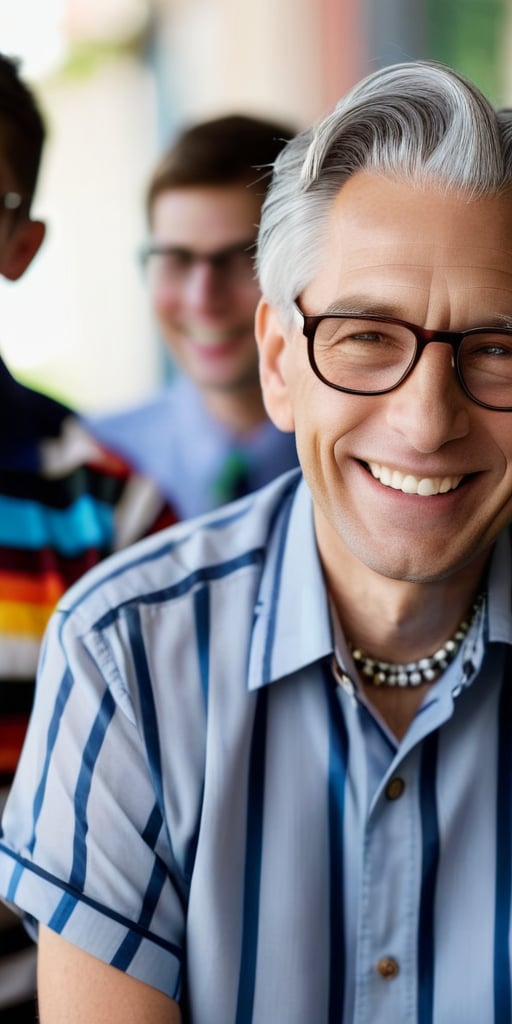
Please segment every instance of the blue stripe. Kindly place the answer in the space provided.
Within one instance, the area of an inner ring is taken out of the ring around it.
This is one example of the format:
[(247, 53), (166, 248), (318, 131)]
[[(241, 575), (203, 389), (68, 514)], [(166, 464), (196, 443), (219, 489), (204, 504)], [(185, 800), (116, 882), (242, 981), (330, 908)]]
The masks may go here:
[(166, 820), (162, 779), (161, 756), (158, 723), (151, 678), (141, 628), (139, 610), (132, 606), (125, 609), (125, 614), (129, 637), (129, 642), (133, 657), (140, 702), (140, 712), (144, 735), (149, 770), (163, 824), (166, 830), (167, 842), (172, 865), (167, 866), (185, 910), (188, 898), (189, 883), (174, 854), (172, 840)]
[(345, 791), (348, 763), (348, 733), (338, 698), (329, 660), (322, 665), (326, 697), (328, 705), (329, 736), (328, 795), (329, 838), (330, 928), (329, 1003), (328, 1024), (339, 1024), (343, 1019), (345, 992), (345, 963), (346, 953), (344, 923), (344, 831)]
[(79, 902), (75, 896), (65, 892), (61, 898), (58, 905), (55, 910), (48, 923), (49, 928), (61, 934), (76, 905)]
[[(280, 591), (282, 565), (284, 557), (289, 521), (293, 505), (292, 498), (300, 482), (300, 478), (293, 479), (293, 486), (288, 488), (288, 494), (283, 495), (287, 500), (283, 510), (279, 507), (278, 523), (280, 528), (280, 534), (273, 578), (273, 587), (269, 605), (269, 616), (265, 647), (262, 662), (262, 681), (272, 679), (271, 663), (275, 637), (278, 604)], [(269, 539), (275, 524), (273, 522), (269, 534)]]
[(440, 848), (436, 796), (438, 733), (434, 733), (425, 740), (421, 755), (419, 789), (422, 836), (422, 869), (418, 934), (418, 1024), (433, 1024), (434, 979), (434, 926), (436, 883)]
[(159, 805), (155, 804), (151, 812), (142, 835), (142, 839), (150, 846), (154, 849), (163, 825), (162, 815)]
[(76, 904), (75, 892), (82, 892), (85, 882), (87, 863), (87, 853), (86, 840), (88, 828), (87, 817), (87, 806), (94, 769), (107, 729), (115, 710), (115, 704), (109, 690), (106, 691), (103, 698), (84, 750), (74, 798), (74, 816), (75, 828), (73, 842), (73, 859), (70, 874), (69, 883), (72, 896), (67, 892), (63, 895), (50, 920), (49, 926), (58, 932), (62, 931)]
[(105, 738), (106, 733), (115, 711), (115, 703), (109, 690), (106, 690), (84, 749), (74, 798), (75, 812), (75, 830), (73, 848), (73, 859), (70, 877), (70, 883), (76, 890), (81, 890), (85, 882), (87, 861), (86, 838), (88, 829), (87, 816), (87, 807), (95, 765)]
[[(143, 594), (137, 596), (137, 605), (142, 606), (171, 600), (181, 597), (198, 585), (211, 582), (228, 576), (237, 571), (262, 561), (264, 553), (263, 549), (256, 548), (231, 560), (199, 569), (173, 585)], [(99, 619), (95, 624), (96, 630), (103, 630), (113, 624), (123, 612), (124, 608), (129, 607), (133, 604), (133, 598), (129, 598), (125, 602), (121, 602)], [(105, 576), (101, 582), (106, 582)], [(112, 575), (106, 578), (111, 580)]]
[(268, 690), (258, 692), (251, 744), (249, 766), (246, 835), (246, 845), (241, 955), (237, 1007), (235, 1024), (249, 1024), (252, 1019), (255, 984), (260, 906), (261, 865), (262, 859), (264, 791)]
[(15, 861), (21, 867), (22, 871), (27, 871), (42, 879), (67, 894), (72, 903), (73, 907), (79, 903), (84, 904), (98, 912), (102, 918), (106, 917), (118, 923), (127, 929), (140, 930), (143, 937), (154, 944), (172, 953), (180, 961), (182, 957), (182, 950), (173, 943), (155, 934), (143, 930), (138, 923), (133, 921), (83, 893), (73, 893), (69, 885), (32, 862), (14, 852), (11, 848), (7, 847), (0, 842), (0, 849), (2, 853)]
[(0, 496), (0, 544), (9, 547), (37, 550), (49, 546), (63, 555), (72, 557), (81, 553), (89, 548), (111, 548), (114, 525), (114, 513), (111, 507), (94, 499), (91, 495), (83, 495), (65, 509), (55, 509), (29, 501)]
[(36, 789), (33, 806), (33, 815), (34, 829), (32, 837), (28, 845), (28, 850), (32, 852), (35, 845), (35, 837), (36, 829), (44, 799), (50, 763), (57, 738), (61, 719), (74, 682), (73, 676), (70, 670), (66, 667), (57, 695), (54, 709), (48, 730), (46, 754), (43, 765), (40, 781)]
[(494, 950), (494, 1024), (509, 1024), (512, 1019), (512, 1000), (510, 970), (510, 938), (512, 885), (511, 876), (512, 848), (511, 837), (512, 818), (511, 814), (512, 746), (511, 732), (512, 716), (512, 652), (507, 647), (499, 707), (497, 765), (497, 829)]
[[(141, 913), (138, 919), (138, 924), (146, 930), (149, 926), (167, 876), (165, 869), (160, 860), (155, 860), (153, 871), (145, 894)], [(111, 965), (123, 971), (127, 970), (142, 941), (142, 936), (140, 932), (129, 931), (111, 961)]]
[[(88, 580), (83, 585), (75, 584), (72, 592), (78, 596), (73, 602), (67, 606), (66, 611), (73, 611), (94, 592), (103, 587), (105, 583), (116, 579), (135, 568), (139, 568), (160, 560), (166, 555), (185, 545), (189, 540), (195, 529), (184, 535), (181, 532), (181, 524), (175, 524), (160, 531), (156, 536), (160, 542), (155, 546), (155, 537), (146, 538), (133, 545), (119, 561), (115, 569), (102, 573), (98, 572), (91, 575), (92, 582), (87, 586)], [(248, 511), (244, 500), (243, 507), (237, 511), (209, 522), (208, 529), (213, 531), (221, 529), (244, 517)], [(175, 532), (180, 529), (180, 536), (175, 540)]]
[(194, 608), (196, 628), (196, 637), (201, 685), (206, 709), (208, 708), (209, 659), (210, 615), (210, 594), (207, 587), (203, 587), (194, 594)]

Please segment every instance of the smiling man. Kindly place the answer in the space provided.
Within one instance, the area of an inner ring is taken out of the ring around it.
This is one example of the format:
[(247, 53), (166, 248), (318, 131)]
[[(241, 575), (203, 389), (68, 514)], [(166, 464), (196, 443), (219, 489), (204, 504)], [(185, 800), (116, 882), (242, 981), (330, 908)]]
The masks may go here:
[(41, 1022), (189, 1024), (510, 1024), (512, 1016), (511, 926), (512, 910), (512, 647), (510, 522), (512, 518), (512, 136), (510, 114), (496, 114), (474, 85), (440, 64), (413, 63), (380, 71), (356, 87), (317, 127), (291, 141), (277, 161), (261, 224), (257, 259), (262, 295), (256, 321), (265, 404), (279, 429), (296, 433), (301, 469), (198, 523), (181, 524), (99, 568), (62, 601), (49, 632), (29, 738), (4, 819), (0, 856), (1, 892), (40, 924), (39, 982)]
[(161, 334), (177, 371), (171, 384), (140, 405), (96, 417), (87, 425), (96, 436), (154, 479), (182, 519), (207, 511), (256, 488), (298, 464), (293, 436), (278, 432), (265, 412), (258, 373), (258, 355), (254, 332), (254, 316), (260, 293), (254, 267), (254, 252), (261, 207), (270, 179), (272, 164), (292, 132), (279, 122), (243, 115), (227, 115), (187, 127), (164, 153), (151, 178), (147, 190), (147, 212), (150, 240), (142, 253), (151, 304)]

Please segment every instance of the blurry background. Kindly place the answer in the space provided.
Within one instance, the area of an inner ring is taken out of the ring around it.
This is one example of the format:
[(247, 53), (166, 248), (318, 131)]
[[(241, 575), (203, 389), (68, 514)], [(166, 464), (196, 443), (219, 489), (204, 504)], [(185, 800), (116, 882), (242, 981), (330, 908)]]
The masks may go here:
[(512, 103), (512, 0), (257, 0), (18, 0), (12, 4), (3, 1), (0, 11), (0, 51), (22, 59), (22, 72), (38, 94), (48, 127), (48, 139), (34, 214), (48, 221), (48, 238), (32, 268), (18, 285), (0, 280), (0, 349), (14, 374), (88, 412), (118, 406), (143, 398), (156, 387), (165, 371), (163, 355), (151, 319), (136, 252), (145, 238), (144, 187), (158, 154), (179, 128), (196, 119), (236, 111), (279, 116), (301, 128), (324, 113), (347, 88), (373, 69), (403, 60), (427, 57), (446, 61), (473, 78), (498, 106)]

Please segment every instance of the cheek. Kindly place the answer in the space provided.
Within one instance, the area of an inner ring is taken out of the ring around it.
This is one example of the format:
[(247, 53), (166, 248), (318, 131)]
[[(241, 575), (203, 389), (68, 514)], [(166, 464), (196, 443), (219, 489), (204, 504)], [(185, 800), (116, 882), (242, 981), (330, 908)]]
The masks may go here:
[(179, 291), (162, 282), (162, 283), (155, 282), (150, 289), (150, 300), (154, 310), (160, 316), (164, 317), (174, 313), (180, 308), (180, 298)]
[(307, 464), (309, 472), (318, 479), (335, 481), (337, 488), (344, 477), (346, 468), (355, 460), (364, 459), (368, 454), (381, 450), (383, 434), (383, 426), (375, 398), (347, 395), (329, 388), (319, 382), (297, 392), (294, 398), (298, 455)]
[(245, 318), (253, 329), (256, 307), (260, 297), (259, 289), (255, 282), (251, 282), (245, 287), (235, 290), (232, 297), (233, 309), (237, 310), (240, 316)]

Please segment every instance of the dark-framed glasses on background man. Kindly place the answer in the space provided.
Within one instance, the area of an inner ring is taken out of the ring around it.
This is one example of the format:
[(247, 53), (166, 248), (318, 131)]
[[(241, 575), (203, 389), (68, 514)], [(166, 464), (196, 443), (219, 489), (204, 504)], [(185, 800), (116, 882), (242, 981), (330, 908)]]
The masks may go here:
[(196, 252), (184, 247), (153, 243), (148, 244), (140, 251), (140, 260), (150, 279), (166, 280), (178, 284), (184, 282), (198, 264), (209, 266), (219, 279), (234, 284), (244, 284), (255, 279), (254, 258), (255, 238), (249, 238), (209, 253)]
[(299, 304), (294, 302), (294, 315), (307, 341), (309, 362), (316, 376), (328, 386), (346, 393), (365, 395), (380, 395), (394, 390), (406, 379), (416, 366), (426, 346), (432, 343), (448, 344), (452, 347), (454, 367), (461, 386), (470, 399), (479, 405), (493, 410), (512, 411), (512, 325), (475, 327), (464, 331), (446, 331), (428, 330), (406, 321), (377, 314), (350, 312), (308, 315), (303, 313)]

